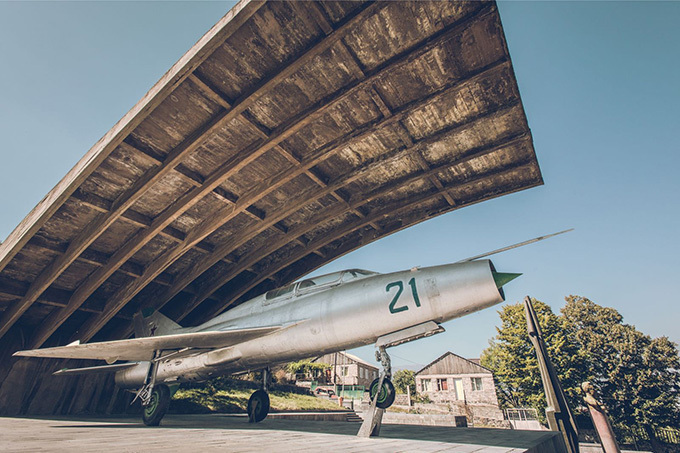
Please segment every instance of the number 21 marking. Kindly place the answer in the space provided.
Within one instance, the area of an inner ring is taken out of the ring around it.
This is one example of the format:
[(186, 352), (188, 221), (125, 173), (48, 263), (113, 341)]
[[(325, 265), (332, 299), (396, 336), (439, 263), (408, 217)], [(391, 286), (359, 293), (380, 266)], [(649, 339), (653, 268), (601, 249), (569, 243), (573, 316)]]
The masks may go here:
[[(408, 306), (405, 305), (397, 307), (396, 305), (403, 291), (404, 287), (402, 281), (399, 281), (390, 283), (386, 286), (386, 292), (390, 292), (390, 288), (396, 287), (397, 291), (391, 302), (389, 306), (390, 313), (394, 314), (397, 313), (408, 310)], [(411, 278), (408, 282), (408, 284), (411, 288), (412, 293), (415, 303), (416, 307), (420, 307), (421, 305), (417, 291), (415, 279)]]

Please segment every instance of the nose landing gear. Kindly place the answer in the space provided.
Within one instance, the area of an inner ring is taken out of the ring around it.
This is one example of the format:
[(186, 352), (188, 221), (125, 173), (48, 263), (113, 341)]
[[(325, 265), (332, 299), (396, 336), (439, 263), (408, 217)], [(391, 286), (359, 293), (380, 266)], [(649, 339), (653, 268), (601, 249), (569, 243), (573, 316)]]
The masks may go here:
[(433, 321), (429, 321), (378, 338), (376, 342), (376, 358), (381, 364), (383, 368), (378, 379), (374, 380), (369, 387), (369, 392), (371, 399), (371, 404), (357, 436), (364, 437), (378, 436), (384, 410), (392, 405), (395, 399), (395, 392), (394, 387), (390, 380), (391, 376), (391, 360), (385, 349), (394, 346), (442, 332), (443, 328)]
[(369, 393), (371, 400), (371, 404), (367, 415), (357, 435), (360, 437), (366, 437), (377, 436), (379, 433), (384, 410), (391, 406), (395, 399), (395, 389), (390, 379), (391, 375), (391, 363), (390, 358), (386, 351), (386, 346), (380, 345), (376, 354), (376, 359), (380, 362), (383, 367), (379, 377), (372, 382), (369, 388)]
[(380, 385), (380, 378), (376, 378), (370, 385), (369, 389), (369, 393), (371, 401), (376, 400), (376, 406), (381, 409), (388, 409), (394, 402), (396, 394), (394, 386), (389, 378), (385, 377), (383, 380), (382, 387)]

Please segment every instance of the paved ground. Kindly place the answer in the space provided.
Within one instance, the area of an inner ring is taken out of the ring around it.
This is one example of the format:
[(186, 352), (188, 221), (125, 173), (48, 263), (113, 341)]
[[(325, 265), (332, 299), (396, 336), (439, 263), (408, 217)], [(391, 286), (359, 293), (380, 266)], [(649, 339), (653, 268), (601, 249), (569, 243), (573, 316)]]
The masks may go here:
[(68, 451), (81, 453), (95, 451), (138, 452), (202, 452), (206, 451), (263, 452), (295, 451), (315, 453), (332, 451), (355, 452), (446, 452), (467, 453), (471, 452), (498, 453), (522, 452), (550, 438), (554, 434), (541, 432), (400, 425), (383, 425), (380, 438), (361, 439), (356, 437), (360, 424), (356, 423), (268, 419), (257, 425), (248, 424), (246, 417), (227, 415), (167, 415), (160, 428), (147, 428), (135, 417), (100, 417), (0, 418), (0, 452)]

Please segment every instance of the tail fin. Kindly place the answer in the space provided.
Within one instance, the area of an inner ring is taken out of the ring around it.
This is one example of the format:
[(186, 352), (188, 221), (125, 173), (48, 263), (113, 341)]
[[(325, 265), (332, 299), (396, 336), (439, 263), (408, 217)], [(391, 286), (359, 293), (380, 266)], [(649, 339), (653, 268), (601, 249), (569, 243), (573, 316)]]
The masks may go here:
[(136, 339), (137, 338), (173, 334), (178, 333), (182, 330), (181, 326), (162, 314), (158, 311), (148, 310), (144, 310), (135, 314), (133, 318), (134, 330)]

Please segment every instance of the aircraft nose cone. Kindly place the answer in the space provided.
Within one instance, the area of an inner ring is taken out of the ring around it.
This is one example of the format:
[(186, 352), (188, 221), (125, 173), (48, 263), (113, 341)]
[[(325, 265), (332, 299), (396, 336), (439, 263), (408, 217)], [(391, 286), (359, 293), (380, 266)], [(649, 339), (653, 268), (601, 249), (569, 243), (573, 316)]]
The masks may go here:
[(492, 271), (492, 274), (497, 287), (499, 289), (509, 282), (522, 275), (521, 273), (503, 273)]

